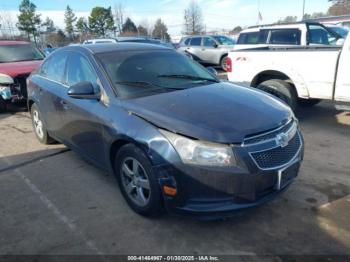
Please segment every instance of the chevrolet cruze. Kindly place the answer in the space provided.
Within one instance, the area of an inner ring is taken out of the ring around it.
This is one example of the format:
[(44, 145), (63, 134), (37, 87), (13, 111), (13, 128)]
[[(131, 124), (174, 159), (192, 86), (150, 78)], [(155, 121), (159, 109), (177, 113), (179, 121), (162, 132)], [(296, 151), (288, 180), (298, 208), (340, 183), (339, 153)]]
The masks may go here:
[(138, 213), (147, 216), (157, 215), (164, 209), (203, 217), (231, 215), (237, 209), (253, 207), (266, 202), (285, 190), (297, 176), (303, 156), (303, 139), (298, 127), (298, 122), (290, 109), (284, 103), (261, 91), (240, 87), (227, 82), (220, 82), (215, 75), (186, 56), (166, 47), (135, 43), (71, 46), (62, 48), (50, 55), (41, 66), (28, 80), (28, 104), (36, 136), (41, 143), (61, 142), (99, 167), (108, 171), (116, 176), (122, 193), (130, 207)]

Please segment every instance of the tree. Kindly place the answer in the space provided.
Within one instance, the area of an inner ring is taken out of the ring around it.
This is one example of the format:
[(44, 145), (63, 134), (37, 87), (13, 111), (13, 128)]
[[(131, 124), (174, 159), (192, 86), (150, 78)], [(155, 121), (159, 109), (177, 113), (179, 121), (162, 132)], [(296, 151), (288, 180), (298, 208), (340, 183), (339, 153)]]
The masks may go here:
[(144, 36), (148, 36), (148, 32), (146, 28), (140, 25), (137, 27), (138, 34)]
[(231, 32), (234, 34), (238, 34), (239, 33), (243, 30), (241, 26), (236, 26)]
[(21, 5), (20, 3), (19, 10), (20, 14), (18, 16), (18, 21), (17, 26), (19, 30), (24, 31), (27, 35), (29, 39), (31, 34), (34, 38), (35, 43), (36, 41), (36, 37), (38, 33), (37, 26), (39, 26), (41, 22), (40, 15), (36, 15), (36, 5), (28, 0), (22, 0)]
[(347, 15), (349, 15), (350, 13), (350, 0), (329, 0), (329, 2), (332, 2), (332, 6), (328, 9), (328, 14), (332, 16)]
[(187, 8), (184, 12), (184, 18), (185, 22), (184, 25), (185, 31), (184, 33), (188, 35), (201, 34), (203, 31), (204, 26), (203, 25), (202, 13), (200, 8), (196, 1), (192, 0)]
[(57, 33), (50, 33), (47, 37), (48, 42), (52, 44), (54, 46), (64, 46), (67, 42), (66, 36), (62, 30), (58, 30)]
[(297, 21), (297, 16), (286, 16), (285, 18), (281, 19), (278, 21), (277, 22), (278, 24), (285, 23), (292, 23)]
[(73, 39), (74, 37), (74, 24), (77, 19), (77, 18), (74, 13), (72, 9), (71, 9), (69, 5), (67, 5), (66, 10), (64, 15), (65, 29), (69, 36)]
[(88, 19), (89, 23), (89, 27), (92, 32), (97, 35), (104, 36), (105, 38), (106, 32), (114, 30), (114, 22), (112, 14), (111, 7), (106, 8), (100, 7), (94, 7), (92, 10), (90, 15)]
[(40, 25), (45, 27), (46, 27), (46, 28), (45, 32), (47, 33), (51, 33), (57, 30), (56, 29), (56, 28), (54, 24), (53, 20), (52, 20), (48, 17), (46, 17), (45, 21)]
[(159, 17), (156, 22), (154, 26), (154, 28), (152, 34), (153, 37), (156, 38), (169, 42), (170, 41), (170, 37), (167, 31), (169, 31), (168, 30), (167, 26), (163, 23), (161, 19)]
[(89, 30), (88, 24), (87, 20), (83, 17), (81, 17), (77, 20), (76, 25), (76, 27), (79, 32), (83, 34), (87, 33)]
[(76, 27), (80, 34), (80, 42), (82, 39), (82, 35), (85, 38), (89, 30), (88, 24), (87, 20), (83, 17), (81, 17), (77, 20), (76, 25)]
[(128, 35), (133, 34), (137, 34), (138, 31), (137, 30), (136, 26), (132, 20), (128, 17), (123, 25), (122, 29), (122, 33), (125, 35), (126, 34)]
[(122, 34), (122, 30), (124, 23), (124, 9), (121, 3), (120, 3), (116, 5), (115, 6), (114, 12), (114, 17), (116, 26), (116, 30), (120, 33), (118, 34)]

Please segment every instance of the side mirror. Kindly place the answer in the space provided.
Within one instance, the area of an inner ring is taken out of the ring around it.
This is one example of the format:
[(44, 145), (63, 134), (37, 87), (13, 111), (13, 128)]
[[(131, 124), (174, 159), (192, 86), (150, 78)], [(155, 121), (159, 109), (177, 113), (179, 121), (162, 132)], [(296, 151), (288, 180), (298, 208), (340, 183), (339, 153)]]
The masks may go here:
[(213, 47), (216, 48), (218, 47), (218, 44), (217, 43), (213, 43)]
[(85, 81), (73, 85), (69, 87), (67, 94), (71, 97), (77, 99), (88, 99), (99, 100), (100, 98), (100, 91), (95, 88), (94, 87), (92, 83), (87, 81)]
[(217, 76), (218, 74), (217, 70), (215, 68), (211, 67), (207, 67), (207, 69), (212, 75)]

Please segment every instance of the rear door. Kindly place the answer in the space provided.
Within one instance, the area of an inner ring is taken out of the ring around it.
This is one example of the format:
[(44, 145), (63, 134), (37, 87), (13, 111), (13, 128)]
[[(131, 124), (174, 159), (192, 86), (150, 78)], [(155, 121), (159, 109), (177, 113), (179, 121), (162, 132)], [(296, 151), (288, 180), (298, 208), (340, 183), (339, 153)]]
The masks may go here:
[(189, 46), (187, 46), (186, 51), (188, 52), (193, 56), (195, 60), (202, 60), (202, 50), (201, 52), (202, 47), (201, 45), (202, 37), (192, 37), (189, 43)]
[(67, 52), (58, 52), (58, 53), (51, 55), (50, 58), (45, 61), (40, 70), (39, 74), (34, 77), (33, 82), (38, 89), (39, 97), (38, 105), (41, 113), (46, 124), (47, 128), (51, 135), (62, 140), (63, 136), (62, 121), (60, 112), (62, 107), (61, 100), (60, 98), (64, 95), (66, 91), (66, 87), (63, 82), (67, 57)]

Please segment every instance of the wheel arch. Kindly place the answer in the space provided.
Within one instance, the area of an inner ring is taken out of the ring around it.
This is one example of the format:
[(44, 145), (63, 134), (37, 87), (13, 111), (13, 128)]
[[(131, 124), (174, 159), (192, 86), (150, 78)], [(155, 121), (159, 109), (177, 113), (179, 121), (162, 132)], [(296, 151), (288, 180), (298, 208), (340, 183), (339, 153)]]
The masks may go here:
[(263, 82), (268, 80), (277, 79), (285, 81), (289, 83), (298, 95), (298, 97), (302, 97), (306, 98), (310, 97), (308, 91), (304, 85), (301, 81), (297, 81), (296, 78), (292, 77), (288, 74), (282, 72), (278, 70), (265, 70), (255, 75), (251, 83), (251, 87), (256, 87)]

